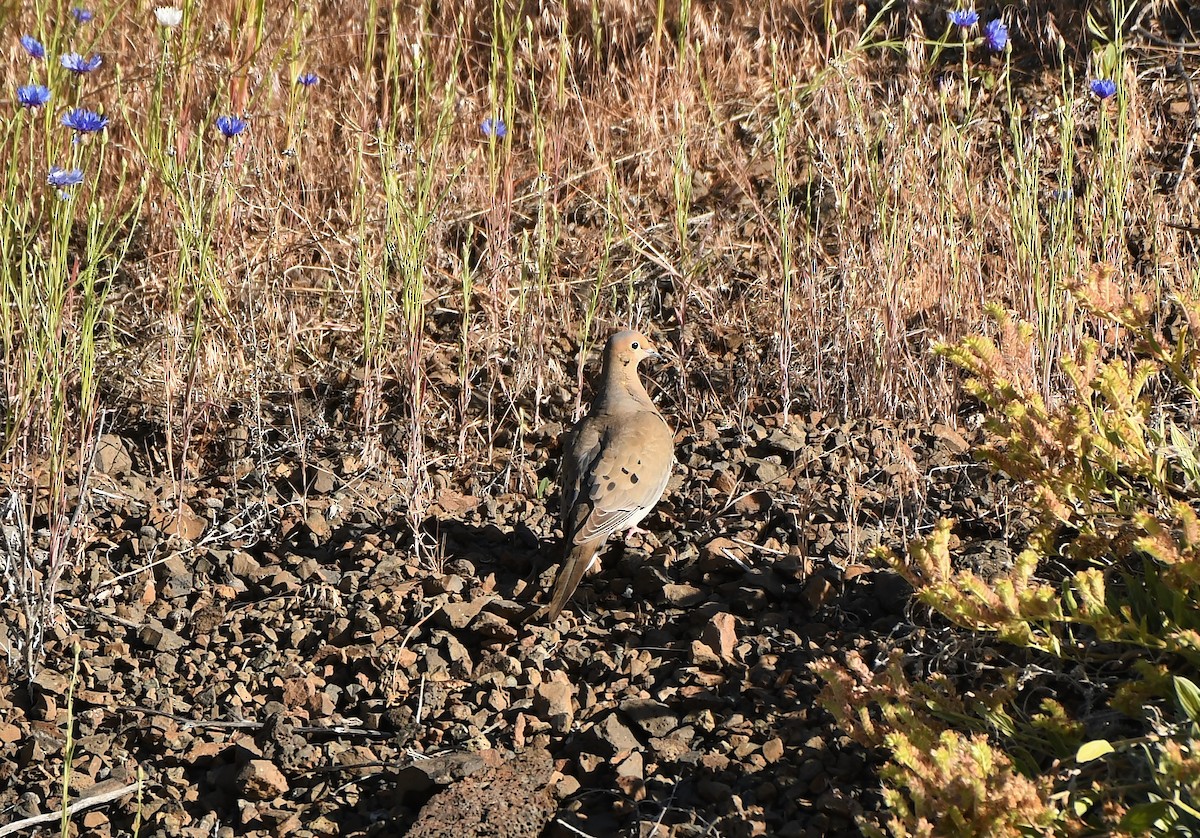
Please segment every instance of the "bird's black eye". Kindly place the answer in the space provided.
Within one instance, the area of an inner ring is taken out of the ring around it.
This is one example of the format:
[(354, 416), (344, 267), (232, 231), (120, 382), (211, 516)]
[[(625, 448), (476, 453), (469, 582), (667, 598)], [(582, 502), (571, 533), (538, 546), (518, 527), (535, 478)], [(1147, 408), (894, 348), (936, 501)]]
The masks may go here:
[(631, 344), (631, 348), (635, 350), (639, 349), (639, 342), (635, 341)]

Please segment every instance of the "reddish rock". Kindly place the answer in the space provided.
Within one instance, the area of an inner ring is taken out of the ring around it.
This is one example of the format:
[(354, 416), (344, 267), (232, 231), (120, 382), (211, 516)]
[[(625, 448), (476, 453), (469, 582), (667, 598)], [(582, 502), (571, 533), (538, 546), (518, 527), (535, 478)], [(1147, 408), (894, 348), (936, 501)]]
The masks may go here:
[(272, 800), (286, 793), (289, 788), (288, 782), (277, 766), (269, 760), (258, 759), (249, 761), (239, 774), (237, 779), (241, 795), (245, 800), (256, 801)]

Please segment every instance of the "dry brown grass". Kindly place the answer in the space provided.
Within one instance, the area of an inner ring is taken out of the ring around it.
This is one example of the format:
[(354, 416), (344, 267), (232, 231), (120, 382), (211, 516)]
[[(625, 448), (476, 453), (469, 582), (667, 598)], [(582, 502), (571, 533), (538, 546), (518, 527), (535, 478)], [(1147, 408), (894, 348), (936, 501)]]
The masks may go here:
[[(163, 141), (185, 165), (187, 190), (174, 189), (144, 155), (159, 57), (151, 5), (104, 8), (70, 40), (104, 55), (104, 67), (82, 83), (81, 101), (112, 116), (104, 174), (74, 205), (78, 221), (97, 199), (111, 209), (133, 199), (136, 181), (118, 188), (120, 167), (150, 173), (133, 247), (104, 303), (100, 356), (101, 406), (123, 406), (173, 426), (174, 444), (218, 431), (231, 409), (283, 403), (333, 387), (355, 395), (355, 417), (370, 436), (387, 416), (408, 415), (408, 430), (455, 435), (462, 467), (491, 451), (495, 433), (559, 415), (559, 388), (576, 389), (576, 348), (627, 322), (657, 332), (685, 361), (688, 372), (673, 386), (681, 425), (711, 411), (779, 410), (784, 374), (799, 405), (846, 412), (936, 416), (954, 412), (957, 388), (928, 346), (978, 327), (982, 303), (996, 299), (1028, 318), (1060, 302), (1032, 297), (1048, 267), (1020, 250), (1007, 187), (1013, 142), (1001, 57), (971, 50), (973, 111), (964, 114), (960, 63), (948, 51), (932, 66), (927, 38), (941, 37), (945, 9), (920, 2), (890, 9), (868, 30), (878, 7), (839, 3), (695, 3), (686, 24), (686, 57), (677, 49), (680, 8), (667, 4), (664, 31), (656, 31), (654, 6), (605, 1), (597, 4), (504, 5), (513, 47), (494, 56), (495, 9), (488, 3), (383, 6), (300, 3), (268, 11), (257, 41), (253, 5), (206, 2), (173, 37), (162, 112), (178, 126)], [(1178, 168), (1191, 114), (1183, 85), (1163, 54), (1148, 48), (1126, 52), (1123, 158), (1131, 171), (1118, 231), (1102, 231), (1096, 195), (1077, 195), (1072, 251), (1054, 256), (1061, 272), (1107, 259), (1132, 283), (1165, 290), (1197, 281), (1189, 234), (1163, 222), (1191, 220), (1196, 188), (1190, 170), (1174, 185), (1160, 171)], [(1084, 190), (1110, 162), (1096, 160), (1097, 103), (1088, 93), (1083, 5), (1029, 8), (1015, 20), (1012, 83), (1027, 141), (1046, 172), (1033, 203), (1044, 207), (1054, 189)], [(404, 269), (390, 248), (418, 178), (419, 159), (436, 202), (428, 230), (416, 333), (400, 315)], [(780, 299), (780, 234), (770, 134), (779, 101), (795, 112), (785, 158), (793, 182), (795, 279), (790, 300)], [(26, 7), (6, 27), (5, 78), (25, 79), (30, 63), (15, 39), (67, 17)], [(683, 131), (691, 193), (686, 242), (672, 223), (678, 205), (672, 159)], [(513, 94), (509, 137), (490, 151), (479, 122), (500, 111), (508, 77)], [(221, 113), (246, 113), (251, 128), (230, 153), (211, 123)], [(1064, 142), (1075, 154), (1075, 183), (1052, 182)], [(417, 95), (411, 55), (419, 43), (433, 85)], [(300, 68), (318, 72), (320, 85), (305, 94), (291, 83)], [(461, 288), (465, 253), (475, 284), (465, 313)], [(181, 196), (207, 194), (190, 226)], [(208, 251), (196, 254), (198, 222), (212, 230)], [(1066, 69), (1053, 65), (1058, 31), (1064, 32)], [(442, 136), (432, 128), (442, 107), (453, 117)], [(782, 340), (793, 346), (788, 370), (778, 368)], [(383, 318), (380, 330), (363, 324), (368, 307)], [(784, 305), (791, 308), (791, 334), (779, 334)], [(36, 150), (32, 170), (49, 165)]]

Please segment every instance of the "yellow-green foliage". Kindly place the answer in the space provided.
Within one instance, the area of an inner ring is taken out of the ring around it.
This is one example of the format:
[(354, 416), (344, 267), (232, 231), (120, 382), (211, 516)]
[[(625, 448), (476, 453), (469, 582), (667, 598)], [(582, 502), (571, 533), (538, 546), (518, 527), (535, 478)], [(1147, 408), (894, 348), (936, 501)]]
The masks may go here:
[[(894, 654), (885, 670), (874, 674), (856, 653), (851, 655), (844, 667), (827, 660), (813, 667), (827, 685), (822, 694), (822, 704), (833, 713), (852, 738), (869, 747), (886, 746), (892, 757), (880, 773), (890, 814), (886, 827), (894, 837), (945, 835), (968, 836), (1003, 836), (1024, 834), (1050, 834), (1049, 826), (1060, 817), (1051, 802), (1051, 784), (1043, 778), (1029, 778), (1016, 770), (1009, 755), (995, 748), (982, 733), (961, 734), (947, 725), (947, 718), (969, 719), (973, 712), (941, 678), (925, 683), (913, 682), (903, 673), (900, 654)], [(886, 834), (868, 823), (861, 823), (864, 834), (881, 837)]]
[[(1200, 597), (1200, 523), (1191, 505), (1198, 488), (1196, 461), (1197, 339), (1191, 324), (1200, 323), (1197, 301), (1178, 300), (1185, 321), (1175, 342), (1167, 342), (1152, 325), (1153, 306), (1145, 295), (1122, 299), (1110, 268), (1100, 267), (1071, 288), (1084, 309), (1096, 317), (1108, 338), (1109, 358), (1096, 338), (1082, 341), (1079, 359), (1060, 362), (1075, 391), (1072, 397), (1050, 406), (1010, 368), (1006, 360), (1025, 352), (1033, 329), (1027, 324), (1014, 324), (993, 307), (1003, 343), (979, 335), (939, 350), (971, 375), (966, 387), (988, 408), (987, 425), (995, 440), (983, 453), (996, 469), (1029, 486), (1041, 520), (1009, 573), (985, 581), (969, 570), (953, 571), (949, 554), (950, 522), (942, 522), (931, 536), (912, 545), (907, 562), (888, 555), (888, 561), (917, 587), (920, 598), (962, 626), (998, 632), (1004, 640), (1064, 656), (1078, 640), (1073, 626), (1087, 625), (1100, 640), (1131, 643), (1200, 660), (1200, 611), (1190, 606)], [(1044, 558), (1058, 557), (1072, 573), (1063, 580), (1042, 571)], [(1064, 527), (1076, 534), (1063, 541)]]
[[(1142, 722), (1146, 736), (1121, 742), (1083, 741), (1083, 722), (1058, 702), (1042, 702), (1042, 714), (1024, 718), (1015, 707), (966, 708), (947, 682), (900, 686), (900, 670), (889, 670), (884, 688), (861, 667), (820, 667), (828, 686), (822, 700), (863, 743), (886, 746), (891, 755), (883, 774), (893, 834), (993, 835), (1041, 832), (1051, 823), (1060, 835), (1094, 826), (1136, 834), (1190, 834), (1200, 823), (1200, 812), (1193, 808), (1200, 775), (1200, 693), (1193, 685), (1200, 659), (1200, 491), (1196, 412), (1200, 402), (1200, 303), (1192, 298), (1173, 299), (1174, 337), (1166, 338), (1154, 321), (1159, 313), (1148, 296), (1126, 294), (1114, 270), (1102, 265), (1069, 289), (1096, 328), (1074, 357), (1059, 359), (1060, 370), (1071, 386), (1069, 395), (1049, 405), (1013, 359), (1029, 358), (1035, 329), (991, 308), (998, 339), (976, 336), (937, 350), (968, 373), (967, 389), (984, 405), (991, 442), (982, 454), (993, 467), (1028, 488), (1038, 522), (1011, 570), (985, 579), (968, 568), (954, 569), (952, 522), (942, 520), (931, 534), (912, 543), (905, 558), (883, 550), (879, 555), (912, 584), (920, 600), (960, 626), (1053, 655), (1071, 667), (1104, 657), (1115, 662), (1106, 672), (1109, 707)], [(1042, 754), (1078, 748), (1074, 761), (1026, 760), (1028, 736), (1042, 736)], [(917, 701), (923, 709), (896, 707)]]

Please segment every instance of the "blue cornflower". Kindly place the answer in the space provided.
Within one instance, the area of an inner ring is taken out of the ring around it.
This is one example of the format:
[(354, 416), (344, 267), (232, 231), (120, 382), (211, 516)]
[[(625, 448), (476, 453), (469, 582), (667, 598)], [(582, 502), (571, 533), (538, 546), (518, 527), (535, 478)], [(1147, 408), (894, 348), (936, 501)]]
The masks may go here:
[(307, 72), (298, 76), (296, 81), (300, 85), (306, 88), (310, 88), (318, 84), (319, 78), (316, 73)]
[(987, 23), (984, 28), (984, 39), (988, 47), (993, 51), (1000, 52), (1004, 50), (1008, 42), (1009, 38), (1008, 28), (1001, 19), (998, 18)]
[(94, 133), (103, 130), (109, 123), (109, 119), (89, 110), (81, 108), (76, 108), (65, 114), (60, 121), (65, 126), (81, 133)]
[(98, 55), (93, 55), (85, 59), (84, 57), (77, 53), (69, 53), (62, 56), (60, 60), (63, 67), (77, 74), (84, 74), (92, 72), (102, 64), (102, 58)]
[(216, 126), (221, 133), (228, 139), (232, 139), (243, 133), (247, 126), (247, 122), (239, 117), (233, 116), (221, 116), (216, 121)]
[(31, 57), (35, 59), (44, 59), (45, 55), (45, 49), (41, 42), (29, 35), (24, 35), (20, 37), (20, 42), (22, 46)]
[(47, 87), (35, 84), (33, 85), (21, 86), (17, 88), (17, 98), (18, 102), (22, 107), (29, 108), (35, 108), (44, 106), (51, 100), (51, 92)]
[(83, 7), (75, 7), (70, 11), (78, 24), (85, 24), (91, 21), (94, 17), (93, 12)]
[(1108, 99), (1114, 96), (1117, 89), (1116, 84), (1113, 80), (1107, 79), (1093, 79), (1090, 83), (1090, 89), (1092, 93), (1102, 100)]
[(48, 184), (59, 188), (73, 186), (80, 184), (84, 178), (82, 171), (78, 169), (67, 170), (53, 165), (48, 172), (47, 181)]
[(951, 23), (964, 29), (974, 26), (979, 21), (979, 15), (973, 8), (964, 10), (957, 10), (949, 12), (949, 18)]
[(481, 130), (485, 136), (491, 136), (498, 139), (506, 136), (508, 128), (502, 118), (484, 118), (481, 124)]

